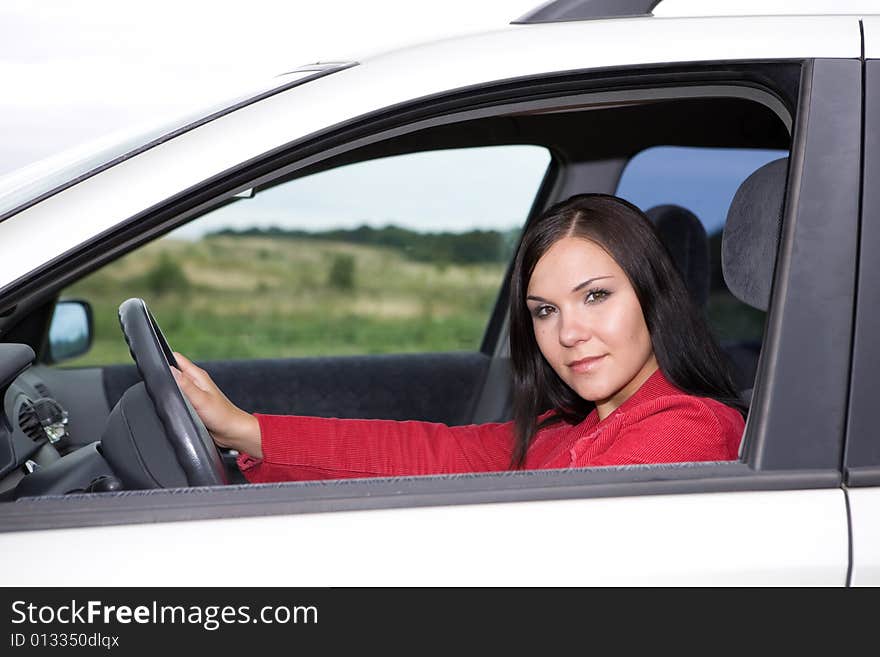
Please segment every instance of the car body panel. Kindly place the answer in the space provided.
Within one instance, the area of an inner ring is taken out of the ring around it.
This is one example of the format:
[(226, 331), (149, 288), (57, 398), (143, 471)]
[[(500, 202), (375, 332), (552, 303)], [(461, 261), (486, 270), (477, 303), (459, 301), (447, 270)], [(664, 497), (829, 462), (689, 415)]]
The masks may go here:
[(862, 19), (864, 38), (864, 57), (867, 59), (875, 59), (880, 58), (880, 15), (863, 16)]
[(849, 561), (844, 493), (838, 489), (820, 490), (694, 494), (450, 506), (341, 512), (9, 533), (0, 533), (0, 549), (8, 563), (29, 562), (34, 554), (51, 555), (63, 546), (65, 553), (78, 555), (75, 569), (18, 569), (3, 574), (3, 584), (24, 586), (141, 585), (149, 586), (216, 585), (221, 572), (232, 575), (223, 584), (266, 586), (557, 585), (844, 585)]
[[(350, 68), (325, 76), (232, 112), (122, 162), (0, 222), (0, 288), (26, 275), (29, 271), (181, 192), (236, 166), (332, 126), (395, 105), (447, 92), (523, 77), (614, 66), (712, 60), (793, 59), (808, 57), (857, 58), (861, 52), (858, 20), (850, 17), (763, 17), (759, 19), (632, 19), (513, 27), (493, 33), (450, 40), (381, 55)], [(39, 249), (23, 250), (17, 245), (32, 242), (35, 234), (40, 236)], [(59, 217), (64, 217), (65, 230), (57, 230)]]
[(851, 586), (880, 586), (880, 521), (880, 488), (871, 487), (867, 488), (851, 488), (847, 490), (852, 531), (852, 570), (850, 580)]

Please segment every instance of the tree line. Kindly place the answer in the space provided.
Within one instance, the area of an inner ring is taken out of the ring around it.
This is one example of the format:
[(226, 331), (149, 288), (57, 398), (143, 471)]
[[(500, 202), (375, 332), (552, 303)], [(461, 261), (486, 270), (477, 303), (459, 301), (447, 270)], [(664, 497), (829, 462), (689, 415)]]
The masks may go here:
[(229, 228), (213, 232), (208, 236), (263, 237), (278, 239), (299, 239), (333, 241), (363, 245), (387, 247), (399, 250), (409, 259), (420, 262), (443, 264), (469, 264), (508, 263), (520, 232), (517, 228), (505, 231), (489, 230), (475, 230), (459, 233), (444, 232), (432, 233), (422, 233), (392, 225), (376, 228), (364, 225), (353, 229), (338, 229), (318, 232), (284, 229), (278, 227), (260, 228), (255, 227), (237, 230)]

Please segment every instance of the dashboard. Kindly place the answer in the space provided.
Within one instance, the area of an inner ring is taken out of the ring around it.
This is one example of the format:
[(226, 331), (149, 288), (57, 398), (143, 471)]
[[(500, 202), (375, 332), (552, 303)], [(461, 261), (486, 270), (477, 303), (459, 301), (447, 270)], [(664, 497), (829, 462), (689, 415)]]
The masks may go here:
[(0, 495), (9, 493), (27, 476), (52, 464), (77, 447), (70, 441), (69, 413), (52, 395), (52, 391), (41, 378), (30, 370), (26, 370), (12, 381), (4, 395), (4, 434), (0, 440)]
[(3, 396), (3, 416), (0, 420), (0, 501), (14, 500), (21, 497), (118, 490), (121, 486), (101, 453), (100, 441), (107, 414), (100, 384), (100, 370), (60, 370), (40, 365), (31, 365), (34, 355), (30, 348), (19, 344), (0, 344), (0, 390)]
[[(125, 411), (116, 411), (125, 418), (122, 425), (110, 423), (111, 410), (108, 397), (115, 399), (114, 408), (119, 405), (115, 389), (126, 390), (140, 378), (134, 365), (99, 368), (60, 368), (32, 363), (33, 351), (24, 345), (0, 343), (0, 392), (3, 396), (4, 415), (0, 420), (0, 501), (10, 501), (25, 497), (122, 491), (124, 476), (111, 467), (102, 448), (103, 441), (130, 427), (135, 418), (125, 416)], [(231, 483), (246, 482), (235, 464), (236, 452), (221, 449), (221, 457)], [(154, 426), (148, 429), (149, 442), (163, 434), (163, 429)], [(141, 458), (133, 453), (130, 457), (138, 462)]]

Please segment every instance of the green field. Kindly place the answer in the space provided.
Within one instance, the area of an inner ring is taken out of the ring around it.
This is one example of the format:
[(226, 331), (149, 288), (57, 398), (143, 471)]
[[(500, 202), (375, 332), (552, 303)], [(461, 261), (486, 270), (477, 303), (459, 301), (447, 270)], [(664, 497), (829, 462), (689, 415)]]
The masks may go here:
[(117, 319), (118, 304), (130, 297), (141, 297), (147, 302), (173, 348), (197, 359), (221, 359), (461, 350), (478, 348), (505, 269), (499, 264), (452, 265), (412, 262), (396, 249), (325, 241), (250, 237), (210, 236), (196, 242), (162, 239), (128, 255), (66, 289), (64, 298), (84, 298), (92, 304), (95, 318), (95, 342), (89, 354), (65, 363), (74, 366), (131, 362)]
[[(199, 360), (473, 350), (478, 349), (505, 270), (505, 265), (429, 263), (410, 259), (403, 249), (324, 240), (216, 235), (193, 242), (165, 238), (145, 246), (86, 278), (65, 291), (64, 298), (84, 298), (92, 304), (95, 318), (95, 340), (91, 352), (64, 365), (77, 366), (131, 362), (116, 316), (120, 303), (131, 296), (145, 298), (173, 348)], [(707, 310), (713, 328), (720, 339), (760, 339), (764, 314), (744, 306), (724, 291), (713, 293)]]

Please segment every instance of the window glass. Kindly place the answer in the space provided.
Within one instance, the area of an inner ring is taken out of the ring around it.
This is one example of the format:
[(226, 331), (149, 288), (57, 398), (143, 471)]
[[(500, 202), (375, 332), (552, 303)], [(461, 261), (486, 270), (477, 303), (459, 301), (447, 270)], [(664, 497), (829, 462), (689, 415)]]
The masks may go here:
[(741, 302), (729, 292), (723, 278), (721, 263), (721, 234), (731, 202), (739, 186), (750, 174), (768, 162), (788, 156), (788, 150), (779, 150), (661, 146), (647, 149), (634, 156), (627, 165), (618, 184), (617, 194), (647, 211), (659, 205), (674, 204), (689, 210), (699, 219), (706, 231), (709, 242), (709, 294), (706, 311), (711, 326), (717, 337), (732, 359), (743, 387), (749, 387), (754, 374), (763, 333), (765, 313)]
[(367, 161), (340, 167), (246, 194), (122, 258), (76, 283), (62, 295), (90, 300), (94, 308), (95, 338), (91, 352), (68, 363), (75, 366), (131, 362), (116, 319), (119, 303), (132, 296), (145, 298), (173, 347), (196, 359), (220, 359), (468, 350), (478, 349), (519, 235), (550, 160), (548, 150), (533, 146), (499, 146), (422, 152)]
[(675, 204), (690, 210), (702, 222), (710, 241), (710, 295), (707, 310), (711, 322), (721, 340), (761, 339), (764, 319), (763, 313), (741, 303), (728, 292), (722, 276), (720, 257), (721, 232), (733, 197), (740, 184), (752, 173), (766, 163), (787, 156), (789, 151), (753, 149), (698, 148), (663, 146), (644, 150), (631, 159), (624, 171), (616, 193), (646, 211), (658, 205)]

